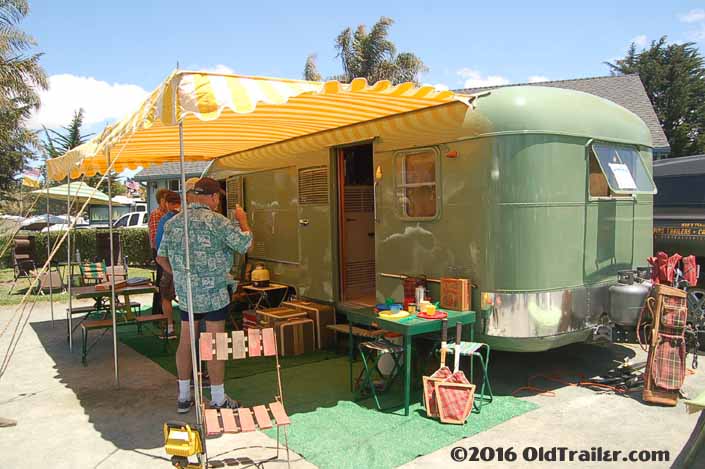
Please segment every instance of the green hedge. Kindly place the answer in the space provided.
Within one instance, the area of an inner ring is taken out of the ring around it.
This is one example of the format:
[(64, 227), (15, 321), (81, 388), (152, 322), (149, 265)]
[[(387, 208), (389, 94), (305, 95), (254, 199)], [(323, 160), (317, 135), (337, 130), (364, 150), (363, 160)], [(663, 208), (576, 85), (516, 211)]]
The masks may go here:
[[(143, 228), (122, 228), (114, 231), (114, 236), (119, 236), (122, 247), (122, 255), (128, 257), (129, 265), (149, 265), (152, 261), (148, 230)], [(82, 261), (103, 260), (107, 255), (107, 249), (101, 252), (97, 240), (98, 234), (104, 234), (104, 239), (109, 242), (109, 231), (105, 229), (79, 229), (72, 232), (71, 237), (72, 251), (74, 256), (77, 249), (80, 253)], [(47, 233), (51, 239), (52, 247), (63, 236), (64, 232), (37, 233), (34, 237), (34, 257), (37, 264), (42, 265), (46, 262), (47, 254)], [(54, 258), (60, 262), (66, 262), (66, 239)]]
[[(12, 246), (10, 245), (7, 249), (5, 253), (0, 256), (0, 268), (12, 267)], [(5, 245), (10, 238), (10, 234), (4, 234), (0, 236), (0, 250), (5, 247)]]
[(148, 229), (140, 228), (119, 229), (123, 255), (128, 255), (128, 262), (132, 265), (149, 265), (152, 261), (152, 256), (149, 238), (149, 233)]

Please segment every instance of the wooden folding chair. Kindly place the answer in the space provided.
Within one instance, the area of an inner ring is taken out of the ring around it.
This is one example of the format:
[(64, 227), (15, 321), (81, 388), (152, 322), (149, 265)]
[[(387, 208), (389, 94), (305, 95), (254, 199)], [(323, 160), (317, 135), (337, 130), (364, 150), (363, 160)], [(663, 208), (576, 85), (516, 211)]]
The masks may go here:
[(258, 329), (250, 328), (246, 331), (239, 331), (216, 333), (201, 332), (199, 342), (201, 366), (203, 361), (236, 359), (237, 360), (252, 357), (269, 356), (274, 357), (277, 377), (278, 395), (274, 397), (273, 401), (265, 405), (258, 405), (251, 408), (227, 409), (207, 409), (202, 401), (200, 404), (204, 410), (205, 427), (207, 436), (217, 436), (223, 433), (241, 433), (269, 429), (276, 425), (277, 431), (277, 455), (256, 464), (279, 459), (280, 441), (279, 435), (281, 426), (284, 433), (287, 462), (290, 466), (287, 428), (291, 422), (284, 408), (280, 370), (274, 328)]

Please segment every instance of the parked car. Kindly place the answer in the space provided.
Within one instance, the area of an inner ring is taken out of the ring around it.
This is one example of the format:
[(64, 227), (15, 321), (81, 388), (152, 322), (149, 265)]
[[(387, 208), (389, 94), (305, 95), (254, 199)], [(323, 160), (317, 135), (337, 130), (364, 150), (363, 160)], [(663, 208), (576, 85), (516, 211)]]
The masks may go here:
[(148, 228), (148, 220), (149, 214), (146, 212), (131, 212), (123, 215), (114, 222), (113, 227), (116, 228), (126, 227), (133, 228)]

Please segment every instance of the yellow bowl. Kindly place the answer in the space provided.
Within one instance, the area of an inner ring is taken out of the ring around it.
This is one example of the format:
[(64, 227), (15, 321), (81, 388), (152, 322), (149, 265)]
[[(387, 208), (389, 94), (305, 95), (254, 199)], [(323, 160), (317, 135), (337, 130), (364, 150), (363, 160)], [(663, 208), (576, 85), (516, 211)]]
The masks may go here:
[(411, 314), (407, 311), (402, 310), (397, 313), (393, 313), (390, 311), (382, 311), (379, 313), (379, 317), (383, 319), (392, 320), (394, 320), (393, 321), (402, 319), (407, 317)]

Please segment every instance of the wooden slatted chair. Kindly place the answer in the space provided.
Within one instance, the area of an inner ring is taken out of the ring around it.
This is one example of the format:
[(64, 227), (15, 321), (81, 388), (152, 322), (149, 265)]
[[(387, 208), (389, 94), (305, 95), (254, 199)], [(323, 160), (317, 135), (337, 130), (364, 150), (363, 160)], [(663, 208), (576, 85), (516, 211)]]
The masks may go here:
[(287, 428), (291, 422), (284, 408), (280, 370), (274, 328), (258, 329), (250, 328), (246, 331), (238, 331), (218, 333), (201, 332), (199, 342), (200, 358), (201, 362), (215, 360), (241, 359), (264, 356), (274, 357), (277, 377), (278, 395), (274, 397), (273, 401), (265, 405), (258, 405), (251, 408), (227, 409), (208, 409), (201, 403), (204, 410), (205, 427), (207, 436), (216, 436), (226, 433), (235, 434), (270, 429), (276, 426), (277, 430), (277, 455), (258, 464), (279, 459), (280, 441), (279, 435), (281, 427), (284, 433), (287, 462), (290, 466)]
[(79, 263), (79, 267), (81, 274), (81, 279), (82, 285), (92, 285), (105, 282), (106, 280), (106, 267), (104, 262), (95, 262), (93, 263)]

